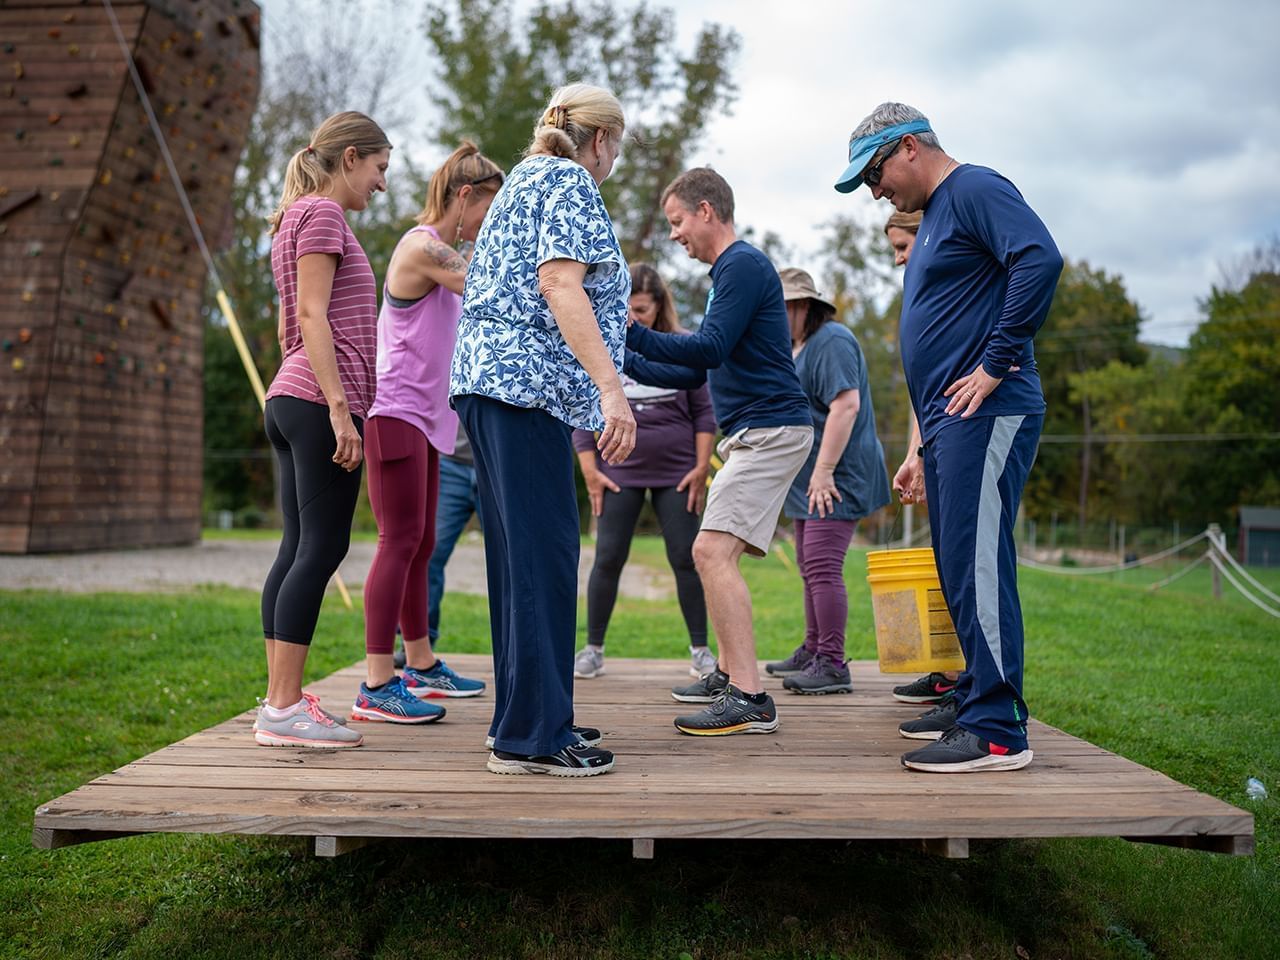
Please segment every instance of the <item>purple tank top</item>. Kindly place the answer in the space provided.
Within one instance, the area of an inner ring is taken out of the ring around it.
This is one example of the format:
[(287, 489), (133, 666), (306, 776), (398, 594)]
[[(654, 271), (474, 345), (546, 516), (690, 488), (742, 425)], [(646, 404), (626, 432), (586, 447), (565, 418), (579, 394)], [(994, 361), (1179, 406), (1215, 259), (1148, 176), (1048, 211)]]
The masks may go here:
[[(453, 452), (458, 428), (458, 419), (448, 402), (449, 375), (461, 308), (461, 297), (438, 283), (426, 296), (414, 301), (393, 300), (385, 290), (377, 327), (376, 397), (368, 416), (383, 416), (399, 419), (421, 430), (435, 449), (445, 454)], [(403, 243), (422, 231), (440, 239), (431, 227), (419, 226), (407, 232), (399, 242)]]

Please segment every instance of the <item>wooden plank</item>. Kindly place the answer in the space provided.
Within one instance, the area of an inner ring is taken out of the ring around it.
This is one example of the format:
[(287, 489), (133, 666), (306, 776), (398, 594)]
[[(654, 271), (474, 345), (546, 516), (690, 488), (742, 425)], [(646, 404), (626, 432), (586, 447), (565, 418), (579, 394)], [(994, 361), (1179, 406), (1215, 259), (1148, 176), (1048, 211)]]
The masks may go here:
[(35, 827), (33, 831), (33, 846), (38, 849), (52, 850), (85, 843), (101, 841), (139, 835), (134, 831), (118, 831), (70, 830)]
[(380, 838), (340, 836), (315, 836), (314, 841), (313, 852), (316, 857), (334, 858), (342, 856), (373, 843), (379, 842)]
[(1252, 856), (1255, 852), (1255, 836), (1251, 833), (1240, 835), (1201, 835), (1179, 836), (1127, 836), (1122, 839), (1137, 843), (1155, 844), (1218, 853), (1233, 856)]

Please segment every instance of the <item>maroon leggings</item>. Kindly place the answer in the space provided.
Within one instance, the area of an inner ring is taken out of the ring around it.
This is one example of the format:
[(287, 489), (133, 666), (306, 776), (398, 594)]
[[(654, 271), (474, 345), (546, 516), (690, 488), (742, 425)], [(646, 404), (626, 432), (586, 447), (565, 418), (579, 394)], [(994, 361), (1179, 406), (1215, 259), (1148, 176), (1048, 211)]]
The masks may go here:
[(380, 531), (376, 551), (364, 588), (367, 654), (393, 654), (397, 624), (408, 641), (428, 637), (428, 566), (435, 540), (435, 518), (439, 485), (439, 454), (419, 429), (392, 417), (374, 416), (365, 423), (364, 448), (368, 471), (370, 503)]
[(829, 519), (805, 520), (796, 519), (795, 536), (797, 563), (803, 578), (806, 628), (804, 645), (807, 650), (836, 664), (843, 664), (848, 608), (847, 591), (843, 576), (843, 566), (857, 521)]

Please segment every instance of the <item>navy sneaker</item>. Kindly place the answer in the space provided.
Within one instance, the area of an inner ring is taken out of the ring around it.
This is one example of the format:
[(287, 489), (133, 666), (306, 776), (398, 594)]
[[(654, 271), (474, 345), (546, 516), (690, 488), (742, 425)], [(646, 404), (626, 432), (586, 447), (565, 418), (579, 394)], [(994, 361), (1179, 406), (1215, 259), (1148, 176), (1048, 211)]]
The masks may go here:
[(906, 685), (894, 686), (893, 697), (898, 701), (908, 703), (931, 704), (939, 703), (953, 692), (959, 681), (947, 679), (943, 673), (933, 672)]
[(462, 677), (455, 672), (442, 660), (438, 660), (430, 669), (424, 671), (411, 667), (405, 667), (403, 675), (405, 687), (415, 696), (422, 698), (461, 698), (477, 696), (484, 692), (486, 685), (484, 681)]
[(937, 740), (955, 725), (958, 711), (958, 704), (955, 695), (950, 695), (917, 718), (901, 723), (898, 729), (901, 736), (911, 739), (930, 740)]
[(772, 698), (766, 695), (764, 703), (755, 704), (730, 683), (712, 703), (698, 713), (676, 717), (674, 724), (676, 729), (685, 734), (701, 736), (715, 736), (745, 733), (772, 733), (779, 727), (776, 709)]
[[(598, 728), (574, 726), (570, 729), (580, 744), (588, 746), (598, 746), (602, 741), (602, 733)], [(486, 748), (492, 749), (495, 745), (495, 739), (494, 735), (487, 735), (485, 742)]]
[(510, 753), (496, 749), (491, 753), (486, 765), (489, 771), (496, 774), (543, 774), (561, 777), (588, 777), (610, 772), (614, 765), (614, 756), (610, 751), (580, 743), (574, 743), (549, 756), (532, 756)]
[(958, 726), (954, 726), (933, 744), (902, 755), (901, 764), (909, 770), (937, 773), (965, 773), (985, 771), (1013, 771), (1027, 766), (1033, 760), (1033, 751), (1028, 748), (1018, 751), (989, 742)]
[(406, 689), (402, 678), (397, 675), (377, 690), (371, 690), (362, 682), (351, 712), (351, 720), (378, 721), (405, 724), (422, 724), (441, 720), (445, 715), (445, 708), (423, 702)]
[(765, 665), (765, 672), (771, 676), (784, 677), (800, 673), (815, 658), (815, 654), (808, 651), (802, 643), (787, 659), (776, 662), (770, 662)]

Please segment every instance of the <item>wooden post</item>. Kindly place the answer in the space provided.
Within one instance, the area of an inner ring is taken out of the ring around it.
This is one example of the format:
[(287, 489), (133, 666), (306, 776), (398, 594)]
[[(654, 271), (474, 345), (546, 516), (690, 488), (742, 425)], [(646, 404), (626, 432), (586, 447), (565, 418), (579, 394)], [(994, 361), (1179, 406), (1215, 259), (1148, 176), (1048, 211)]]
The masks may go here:
[[(1214, 598), (1220, 600), (1222, 596), (1221, 574), (1217, 563), (1211, 563), (1212, 579), (1212, 590)], [(1211, 523), (1208, 528), (1208, 537), (1211, 543), (1211, 551), (1214, 547), (1221, 548), (1221, 529), (1218, 523)]]
[(634, 859), (652, 860), (654, 857), (655, 840), (651, 838), (633, 838), (632, 854)]

